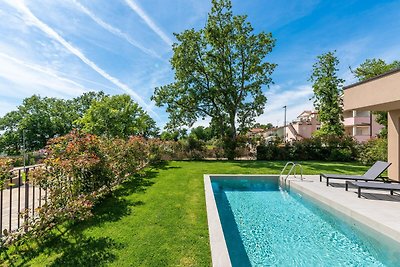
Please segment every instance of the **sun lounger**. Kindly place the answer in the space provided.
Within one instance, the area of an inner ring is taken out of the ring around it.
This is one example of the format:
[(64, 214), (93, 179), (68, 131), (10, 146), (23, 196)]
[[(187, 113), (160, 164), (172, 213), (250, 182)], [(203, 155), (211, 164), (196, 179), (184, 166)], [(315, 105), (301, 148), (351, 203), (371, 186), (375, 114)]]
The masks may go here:
[(355, 186), (358, 190), (358, 195), (359, 199), (361, 196), (361, 189), (381, 190), (386, 190), (390, 191), (390, 193), (392, 196), (394, 191), (400, 191), (400, 183), (396, 182), (390, 183), (392, 182), (360, 182), (346, 181), (346, 191), (348, 191), (348, 187), (350, 183), (351, 185)]
[(321, 173), (320, 176), (320, 182), (322, 182), (322, 180), (323, 176), (326, 180), (326, 184), (328, 187), (329, 183), (329, 180), (334, 179), (344, 180), (365, 181), (373, 181), (377, 180), (382, 177), (378, 177), (392, 164), (390, 163), (381, 161), (377, 161), (364, 175), (351, 175), (331, 174), (327, 174)]

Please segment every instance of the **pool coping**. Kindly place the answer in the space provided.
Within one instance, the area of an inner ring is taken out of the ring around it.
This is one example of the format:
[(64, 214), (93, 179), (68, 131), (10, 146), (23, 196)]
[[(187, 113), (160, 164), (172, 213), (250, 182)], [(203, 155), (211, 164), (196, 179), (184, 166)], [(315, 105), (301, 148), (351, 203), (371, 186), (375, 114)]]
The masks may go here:
[(212, 188), (211, 181), (210, 177), (215, 175), (209, 174), (204, 174), (204, 181), (206, 204), (209, 235), (211, 251), (212, 263), (213, 267), (225, 266), (227, 267), (232, 266), (229, 255), (223, 232), (221, 223)]
[[(215, 267), (227, 266), (226, 267), (232, 266), (229, 255), (219, 215), (212, 188), (211, 181), (212, 176), (238, 178), (245, 176), (246, 177), (280, 177), (276, 174), (204, 174), (204, 182), (206, 203), (208, 226), (212, 260), (212, 265)], [(331, 213), (335, 213), (344, 216), (345, 219), (361, 227), (369, 229), (384, 235), (388, 239), (389, 239), (400, 244), (400, 232), (393, 229), (378, 221), (373, 220), (351, 208), (343, 205), (334, 200), (332, 200), (322, 194), (316, 193), (300, 184), (303, 182), (298, 179), (292, 179), (288, 178), (289, 191), (293, 189), (293, 190), (306, 196), (317, 202), (320, 205)], [(315, 175), (310, 175), (307, 177), (314, 176)]]
[(212, 262), (212, 266), (217, 267), (228, 267), (232, 266), (224, 235), (218, 211), (211, 183), (211, 176), (226, 177), (236, 178), (245, 177), (280, 177), (276, 174), (211, 174), (204, 174), (204, 181), (206, 204), (207, 216), (210, 242)]

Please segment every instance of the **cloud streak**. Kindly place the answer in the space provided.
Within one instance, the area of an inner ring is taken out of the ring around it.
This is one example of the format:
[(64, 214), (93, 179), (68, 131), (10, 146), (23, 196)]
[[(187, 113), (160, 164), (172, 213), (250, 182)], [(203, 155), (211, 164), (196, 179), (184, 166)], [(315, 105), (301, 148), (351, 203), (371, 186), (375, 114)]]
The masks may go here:
[(9, 102), (0, 101), (0, 117), (3, 117), (4, 115), (12, 110), (15, 110), (16, 109), (15, 105), (8, 103)]
[(18, 10), (24, 17), (25, 23), (36, 27), (45, 33), (51, 38), (58, 42), (71, 53), (79, 58), (83, 62), (103, 77), (124, 91), (129, 94), (141, 105), (147, 110), (153, 114), (157, 115), (152, 109), (152, 107), (145, 102), (139, 95), (128, 86), (109, 74), (98, 66), (92, 61), (88, 58), (77, 48), (68, 42), (56, 32), (56, 31), (36, 17), (24, 3), (23, 1), (17, 0), (7, 0), (8, 4), (12, 6)]
[(80, 92), (81, 93), (85, 92), (86, 90), (84, 86), (72, 80), (62, 77), (58, 75), (52, 70), (35, 64), (31, 64), (27, 63), (26, 62), (16, 58), (10, 56), (0, 52), (0, 57), (1, 57), (8, 60), (13, 62), (23, 67), (28, 68), (35, 71), (40, 72), (49, 76), (51, 76), (61, 81), (63, 81), (71, 84), (82, 89)]
[(33, 94), (38, 94), (47, 96), (62, 97), (68, 96), (69, 97), (81, 94), (87, 91), (82, 85), (73, 81), (57, 75), (53, 70), (44, 68), (34, 64), (28, 64), (23, 61), (1, 53), (0, 56), (0, 78), (3, 79), (0, 86), (0, 98), (6, 97), (15, 98), (27, 97)]
[(152, 29), (152, 31), (158, 35), (168, 46), (172, 46), (173, 42), (157, 25), (145, 11), (133, 0), (125, 0), (126, 4), (146, 23), (148, 27)]
[(127, 34), (107, 23), (97, 16), (91, 11), (76, 0), (72, 0), (73, 3), (84, 13), (88, 16), (99, 25), (106, 30), (115, 35), (123, 39), (132, 45), (148, 55), (161, 59), (161, 56), (154, 52), (154, 51), (143, 46)]

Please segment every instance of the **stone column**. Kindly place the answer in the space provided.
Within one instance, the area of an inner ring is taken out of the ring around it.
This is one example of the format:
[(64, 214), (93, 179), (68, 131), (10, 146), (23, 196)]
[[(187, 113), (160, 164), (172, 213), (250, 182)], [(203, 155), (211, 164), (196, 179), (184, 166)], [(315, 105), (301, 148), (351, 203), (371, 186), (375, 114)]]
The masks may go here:
[(400, 181), (400, 110), (393, 110), (388, 112), (388, 161), (392, 163), (390, 167), (388, 172), (389, 178), (395, 180)]

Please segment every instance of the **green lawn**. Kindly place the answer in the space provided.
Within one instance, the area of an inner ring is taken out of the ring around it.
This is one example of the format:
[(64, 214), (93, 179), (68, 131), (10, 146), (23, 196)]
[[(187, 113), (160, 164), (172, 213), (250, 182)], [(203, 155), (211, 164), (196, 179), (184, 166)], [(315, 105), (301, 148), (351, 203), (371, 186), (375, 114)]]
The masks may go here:
[[(95, 215), (91, 220), (63, 229), (63, 234), (57, 232), (52, 241), (42, 245), (32, 244), (29, 249), (25, 248), (19, 248), (24, 251), (17, 257), (11, 259), (15, 266), (23, 265), (36, 266), (101, 266), (105, 265), (116, 266), (210, 266), (211, 262), (204, 195), (203, 174), (209, 173), (244, 174), (278, 174), (285, 162), (227, 161), (204, 161), (202, 162), (169, 162), (165, 167), (155, 170), (149, 170), (143, 178), (131, 179), (118, 189), (113, 196), (108, 198), (95, 209)], [(308, 162), (302, 162), (305, 174), (317, 174), (321, 172), (360, 174), (364, 172), (367, 168), (356, 163)], [(12, 265), (9, 259), (6, 265)]]

